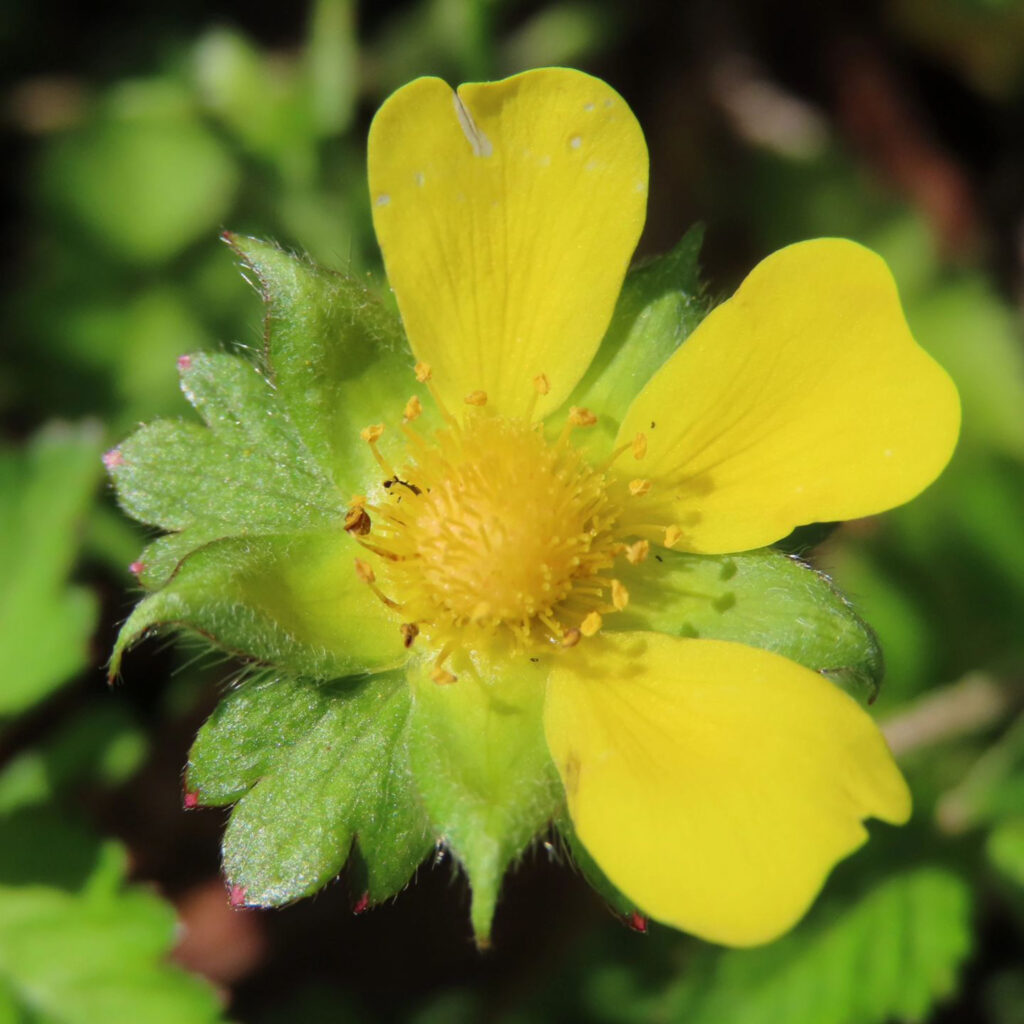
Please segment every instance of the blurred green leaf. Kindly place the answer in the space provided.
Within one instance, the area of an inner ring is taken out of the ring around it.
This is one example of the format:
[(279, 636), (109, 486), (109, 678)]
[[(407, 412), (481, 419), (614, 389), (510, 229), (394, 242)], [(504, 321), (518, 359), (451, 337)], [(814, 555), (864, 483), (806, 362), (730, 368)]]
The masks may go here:
[(0, 818), (5, 836), (5, 855), (0, 866), (0, 985), (17, 1021), (44, 1021), (48, 1024), (205, 1024), (223, 1020), (213, 992), (207, 985), (164, 961), (177, 935), (173, 911), (155, 896), (139, 888), (124, 888), (125, 853), (114, 843), (99, 845), (51, 813), (34, 811), (27, 816)]
[(353, 115), (358, 88), (359, 53), (355, 33), (356, 7), (354, 0), (317, 0), (313, 5), (308, 43), (305, 52), (305, 60), (310, 92), (314, 123), (319, 134), (326, 135), (340, 134), (347, 128)]
[[(401, 889), (433, 846), (433, 837), (414, 790), (406, 758), (406, 738), (411, 698), (402, 673), (321, 685), (312, 691), (308, 684), (286, 683), (284, 693), (273, 693), (274, 681), (258, 683), (259, 692), (242, 698), (247, 703), (267, 698), (286, 715), (284, 726), (262, 732), (262, 746), (244, 708), (234, 707), (212, 719), (194, 749), (188, 783), (202, 787), (204, 777), (213, 780), (223, 793), (252, 778), (257, 764), (263, 774), (235, 806), (224, 839), (225, 871), (240, 900), (248, 904), (277, 906), (308, 896), (328, 883), (343, 868), (355, 837), (367, 871), (367, 897), (372, 904), (390, 897)], [(240, 741), (246, 746), (241, 759), (226, 749)], [(263, 708), (254, 723), (265, 721)]]
[(99, 480), (101, 441), (96, 425), (52, 426), (35, 437), (22, 452), (0, 451), (0, 618), (0, 716), (21, 712), (89, 665), (88, 642), (96, 621), (96, 600), (90, 591), (66, 585), (78, 546), (78, 533)]
[(214, 134), (199, 119), (188, 94), (169, 80), (155, 79), (118, 84), (103, 100), (95, 116), (47, 150), (41, 175), (50, 202), (87, 230), (100, 246), (127, 263), (159, 264), (168, 261), (201, 236), (215, 232), (229, 211), (237, 185), (237, 169)]
[(994, 864), (1004, 875), (1020, 886), (1024, 888), (1024, 816), (1010, 818), (998, 824), (989, 835), (987, 842), (987, 853)]
[(970, 889), (959, 877), (940, 868), (918, 867), (883, 881), (858, 900), (840, 910), (823, 904), (801, 928), (771, 945), (750, 951), (704, 952), (688, 965), (684, 979), (662, 1008), (665, 1019), (693, 1024), (874, 1024), (923, 1021), (937, 1002), (955, 990), (958, 972), (971, 946)]

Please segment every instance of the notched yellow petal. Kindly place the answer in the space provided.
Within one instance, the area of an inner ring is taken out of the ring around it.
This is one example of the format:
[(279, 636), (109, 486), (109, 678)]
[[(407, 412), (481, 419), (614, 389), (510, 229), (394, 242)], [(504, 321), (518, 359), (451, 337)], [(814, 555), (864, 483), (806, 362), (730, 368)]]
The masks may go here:
[[(647, 154), (642, 132), (625, 102), (603, 82), (575, 70), (553, 68), (530, 71), (499, 82), (464, 85), (455, 92), (439, 78), (421, 78), (398, 90), (379, 110), (369, 132), (368, 163), (374, 225), (413, 351), (436, 368), (438, 388), (450, 407), (475, 390), (485, 390), (497, 412), (506, 415), (543, 417), (563, 402), (585, 370), (608, 324), (630, 258), (643, 224), (646, 202)], [(531, 382), (550, 373), (545, 391)]]
[(843, 239), (820, 239), (789, 246), (761, 261), (730, 300), (717, 307), (648, 383), (627, 414), (619, 432), (620, 444), (656, 419), (658, 428), (649, 433), (645, 469), (666, 499), (666, 514), (685, 527), (687, 549), (710, 554), (762, 547), (806, 523), (849, 519), (878, 513), (913, 498), (937, 476), (951, 456), (958, 435), (960, 415), (958, 393), (945, 371), (915, 342), (905, 321), (892, 275), (879, 255)]
[(747, 946), (769, 941), (791, 927), (806, 911), (835, 863), (865, 842), (864, 818), (875, 817), (898, 825), (910, 816), (910, 794), (874, 722), (851, 698), (817, 674), (781, 657), (740, 644), (639, 633), (602, 633), (554, 661), (545, 704), (545, 730), (550, 752), (562, 778), (574, 827), (587, 849), (611, 881), (652, 918), (726, 945)]

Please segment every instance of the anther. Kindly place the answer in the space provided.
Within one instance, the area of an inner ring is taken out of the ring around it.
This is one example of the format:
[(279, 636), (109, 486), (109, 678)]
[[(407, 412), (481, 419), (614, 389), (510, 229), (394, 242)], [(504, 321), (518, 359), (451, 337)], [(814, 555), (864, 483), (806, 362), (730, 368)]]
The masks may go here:
[(619, 580), (615, 579), (611, 583), (611, 597), (614, 608), (618, 611), (624, 610), (629, 601), (629, 594), (627, 589)]
[(632, 496), (642, 496), (647, 494), (651, 488), (651, 482), (647, 479), (635, 479), (629, 483), (629, 491)]
[(440, 666), (436, 666), (431, 672), (431, 678), (434, 683), (438, 685), (449, 685), (457, 681), (457, 677), (453, 674)]
[(642, 563), (648, 557), (650, 549), (650, 543), (646, 540), (639, 540), (632, 544), (626, 546), (624, 553), (626, 558), (629, 563), (634, 565)]
[(583, 637), (593, 637), (601, 628), (603, 621), (601, 615), (595, 611), (591, 611), (585, 617), (580, 624), (579, 631)]
[(647, 449), (647, 439), (644, 433), (638, 431), (632, 443), (632, 449), (633, 455), (636, 460), (640, 460), (646, 455)]
[(682, 531), (677, 525), (670, 525), (665, 531), (664, 539), (663, 543), (666, 548), (672, 548), (682, 538)]
[(377, 424), (363, 428), (360, 433), (361, 439), (373, 445), (382, 435), (385, 429), (383, 424)]
[(464, 400), (465, 404), (478, 407), (482, 407), (486, 405), (488, 400), (487, 393), (482, 390), (475, 390), (465, 396)]
[(403, 418), (405, 422), (413, 421), (421, 415), (422, 411), (422, 404), (418, 396), (413, 395), (406, 403), (403, 413)]
[(571, 425), (577, 427), (589, 427), (597, 424), (597, 416), (589, 410), (583, 407), (571, 406), (569, 413), (568, 420)]
[(403, 644), (406, 649), (410, 648), (419, 634), (419, 629), (416, 623), (401, 623), (400, 630), (403, 640)]
[(547, 395), (550, 390), (550, 385), (549, 380), (546, 374), (542, 373), (533, 378), (533, 383), (536, 393), (541, 396)]
[(358, 576), (362, 581), (368, 584), (373, 584), (376, 579), (374, 571), (368, 563), (356, 557), (354, 561), (355, 570)]
[(576, 628), (572, 628), (565, 631), (561, 638), (560, 644), (564, 648), (571, 648), (576, 646), (580, 641), (582, 637), (581, 629)]
[(430, 365), (424, 362), (417, 362), (414, 368), (414, 372), (416, 379), (419, 383), (424, 383), (432, 379), (432, 369)]
[(364, 536), (370, 532), (372, 525), (370, 517), (362, 505), (354, 505), (347, 510), (344, 525), (345, 531), (358, 536)]

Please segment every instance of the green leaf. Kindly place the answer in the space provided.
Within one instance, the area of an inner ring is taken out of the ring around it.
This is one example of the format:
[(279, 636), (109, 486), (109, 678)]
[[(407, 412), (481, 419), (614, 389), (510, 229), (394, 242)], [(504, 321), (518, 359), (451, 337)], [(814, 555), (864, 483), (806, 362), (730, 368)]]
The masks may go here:
[[(202, 787), (194, 767), (204, 764), (222, 795), (261, 775), (233, 810), (224, 841), (224, 867), (238, 898), (248, 904), (278, 906), (311, 894), (326, 885), (344, 866), (355, 836), (367, 871), (367, 897), (373, 903), (389, 898), (403, 887), (435, 842), (412, 785), (406, 758), (406, 737), (410, 706), (409, 690), (401, 673), (321, 685), (316, 695), (309, 692), (307, 683), (287, 682), (285, 693), (271, 693), (276, 681), (259, 683), (253, 702), (270, 698), (289, 720), (282, 728), (265, 732), (261, 751), (256, 725), (240, 724), (253, 703), (232, 708), (207, 728), (195, 751), (188, 781)], [(246, 750), (236, 759), (223, 748), (242, 740)]]
[(6, 844), (17, 846), (0, 866), (0, 983), (16, 1020), (45, 1021), (49, 1024), (139, 1024), (211, 1024), (222, 1019), (213, 991), (205, 983), (166, 963), (166, 956), (175, 941), (177, 925), (172, 909), (148, 891), (123, 886), (126, 856), (115, 843), (99, 844), (55, 815), (35, 811), (27, 818), (23, 815), (0, 818)]
[(138, 605), (121, 628), (110, 662), (111, 678), (118, 673), (124, 651), (153, 628), (167, 626), (190, 628), (227, 650), (303, 675), (328, 678), (392, 666), (405, 659), (401, 633), (382, 603), (357, 576), (353, 563), (357, 547), (342, 529), (327, 531), (226, 539), (213, 542), (186, 557), (168, 583)]
[(673, 250), (633, 269), (626, 278), (609, 327), (591, 365), (569, 402), (585, 407), (598, 415), (598, 427), (605, 437), (613, 436), (629, 404), (654, 373), (685, 340), (705, 316), (709, 306), (700, 283), (698, 258), (703, 238), (703, 228), (697, 225), (689, 231)]
[(637, 567), (619, 573), (631, 596), (626, 610), (609, 618), (607, 628), (621, 630), (646, 629), (673, 635), (735, 641), (779, 653), (809, 668), (825, 673), (855, 696), (872, 700), (877, 693), (883, 670), (881, 653), (873, 633), (826, 577), (795, 558), (769, 548), (731, 555), (709, 556), (660, 551)]
[[(384, 422), (397, 425), (409, 395), (425, 390), (415, 382), (410, 354), (397, 315), (384, 307), (356, 278), (337, 274), (291, 256), (275, 246), (255, 239), (225, 236), (258, 280), (266, 306), (266, 359), (276, 390), (276, 398), (319, 463), (329, 468), (339, 489), (347, 496), (361, 492), (384, 475), (359, 432), (368, 425)], [(398, 429), (386, 432), (380, 446), (386, 457), (400, 436)], [(423, 401), (428, 420), (432, 403)]]
[(665, 1002), (663, 1019), (684, 1021), (688, 1024), (884, 1024), (889, 1021), (913, 1022), (925, 1020), (934, 1004), (955, 990), (956, 976), (971, 946), (970, 890), (959, 877), (939, 868), (920, 867), (887, 879), (857, 901), (841, 909), (825, 904), (798, 930), (771, 945), (752, 950), (717, 952), (707, 949), (689, 964), (684, 980)]
[(122, 83), (105, 96), (96, 117), (55, 144), (47, 154), (41, 176), (54, 204), (87, 229), (103, 247), (130, 264), (153, 264), (169, 260), (193, 241), (215, 230), (228, 211), (237, 185), (237, 171), (221, 143), (200, 121), (188, 95), (170, 81), (153, 80)]
[[(196, 354), (180, 360), (183, 390), (208, 426), (164, 420), (144, 426), (105, 458), (124, 510), (137, 519), (172, 531), (187, 531), (193, 547), (217, 537), (300, 529), (337, 523), (344, 517), (345, 502), (311, 456), (283, 412), (269, 385), (248, 361), (222, 354)], [(147, 561), (143, 581), (149, 585), (160, 584), (173, 567), (163, 550), (171, 547), (180, 560), (186, 540), (166, 541), (155, 562), (159, 572)]]
[(999, 823), (988, 836), (986, 847), (989, 858), (1004, 875), (1020, 886), (1024, 887), (1024, 817), (1017, 816)]
[(544, 692), (544, 670), (524, 658), (486, 670), (486, 676), (467, 663), (454, 684), (439, 685), (431, 680), (427, 663), (414, 667), (409, 676), (415, 697), (409, 730), (410, 762), (417, 786), (440, 839), (450, 848), (467, 874), (472, 892), (471, 918), (478, 945), (487, 945), (501, 883), (508, 866), (558, 813), (564, 803), (563, 791), (547, 750), (541, 718)]
[(90, 664), (88, 642), (96, 620), (96, 600), (90, 591), (66, 585), (78, 546), (78, 534), (100, 476), (100, 439), (97, 427), (86, 425), (78, 427), (55, 426), (36, 436), (22, 452), (0, 451), (0, 627), (0, 716), (22, 712)]

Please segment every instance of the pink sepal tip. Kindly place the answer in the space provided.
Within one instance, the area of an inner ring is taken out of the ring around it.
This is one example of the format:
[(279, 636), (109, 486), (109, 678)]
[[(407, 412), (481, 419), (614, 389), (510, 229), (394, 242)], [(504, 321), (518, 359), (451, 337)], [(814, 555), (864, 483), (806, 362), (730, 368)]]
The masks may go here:
[(648, 919), (634, 909), (626, 919), (627, 926), (634, 931), (640, 933), (646, 933), (648, 929)]
[(247, 891), (245, 887), (238, 885), (234, 885), (230, 887), (229, 896), (229, 901), (231, 906), (235, 908), (240, 908), (246, 906), (246, 899)]

